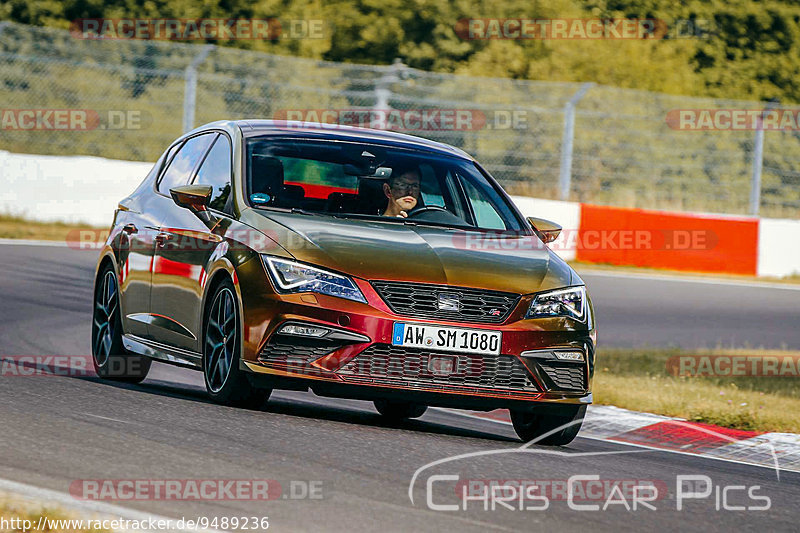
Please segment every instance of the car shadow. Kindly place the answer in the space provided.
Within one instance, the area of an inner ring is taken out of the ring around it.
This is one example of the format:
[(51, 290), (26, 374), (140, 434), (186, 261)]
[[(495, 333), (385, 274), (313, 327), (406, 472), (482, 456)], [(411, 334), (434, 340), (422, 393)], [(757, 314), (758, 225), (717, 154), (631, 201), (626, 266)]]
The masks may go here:
[[(415, 419), (396, 422), (387, 420), (376, 412), (371, 412), (364, 409), (370, 402), (345, 399), (337, 399), (319, 396), (312, 392), (276, 391), (277, 397), (273, 396), (256, 408), (239, 408), (243, 411), (270, 413), (303, 418), (322, 420), (374, 427), (386, 428), (443, 435), (519, 443), (518, 439), (472, 427), (454, 426), (449, 421), (445, 423), (426, 420)], [(105, 386), (134, 391), (163, 397), (178, 398), (215, 406), (218, 405), (209, 398), (204, 388), (192, 384), (149, 378), (142, 383), (138, 384), (111, 381), (99, 378), (90, 371), (76, 375), (69, 367), (56, 365), (49, 366), (48, 371), (58, 377), (81, 380)], [(18, 361), (14, 363), (31, 371), (41, 371), (41, 367), (36, 364), (25, 361)], [(473, 426), (488, 423), (463, 417), (455, 423)], [(443, 412), (436, 412), (436, 418), (445, 418), (453, 415)]]
[[(311, 392), (303, 393), (292, 392), (296, 397), (279, 396), (270, 398), (257, 408), (239, 408), (243, 411), (267, 413), (365, 426), (486, 440), (519, 443), (517, 439), (500, 434), (473, 428), (466, 428), (443, 423), (416, 419), (396, 422), (389, 421), (377, 413), (363, 410), (351, 404), (357, 400), (340, 400), (318, 396)], [(154, 379), (149, 379), (140, 384), (129, 384), (104, 380), (95, 376), (73, 377), (106, 386), (124, 389), (164, 397), (179, 398), (211, 405), (219, 405), (209, 399), (204, 389), (189, 384), (177, 383)], [(467, 423), (475, 423), (471, 419), (464, 418)], [(365, 407), (371, 404), (363, 402)]]

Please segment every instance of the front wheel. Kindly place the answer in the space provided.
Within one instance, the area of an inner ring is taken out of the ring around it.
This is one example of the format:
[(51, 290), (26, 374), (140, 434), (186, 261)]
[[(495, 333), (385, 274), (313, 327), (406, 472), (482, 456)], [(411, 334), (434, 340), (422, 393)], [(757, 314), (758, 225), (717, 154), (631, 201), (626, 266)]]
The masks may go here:
[(385, 400), (375, 400), (374, 403), (376, 409), (381, 415), (390, 420), (397, 421), (408, 419), (417, 418), (423, 415), (427, 411), (427, 406), (419, 404), (400, 402), (392, 402)]
[(152, 360), (146, 357), (128, 353), (123, 346), (120, 301), (117, 280), (113, 267), (108, 263), (99, 273), (95, 285), (95, 289), (92, 332), (92, 345), (93, 365), (96, 373), (100, 378), (131, 383), (139, 383), (145, 379), (149, 371)]
[(537, 439), (535, 444), (546, 445), (566, 445), (573, 441), (580, 429), (585, 415), (586, 405), (579, 405), (570, 411), (559, 415), (539, 413), (528, 411), (511, 411), (511, 421), (516, 432), (523, 441), (527, 442)]
[(258, 408), (269, 396), (272, 390), (256, 388), (252, 385), (244, 372), (239, 368), (241, 347), (240, 336), (241, 319), (232, 282), (227, 279), (219, 285), (211, 296), (204, 317), (203, 370), (207, 392), (214, 401), (223, 404), (254, 408)]

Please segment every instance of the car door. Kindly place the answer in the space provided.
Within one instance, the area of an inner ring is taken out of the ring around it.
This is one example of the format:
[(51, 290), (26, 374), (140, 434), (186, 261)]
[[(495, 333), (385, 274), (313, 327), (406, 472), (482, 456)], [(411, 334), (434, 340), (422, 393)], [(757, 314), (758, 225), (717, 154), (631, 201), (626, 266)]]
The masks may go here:
[[(132, 195), (122, 200), (117, 215), (116, 223), (121, 229), (119, 249), (121, 306), (122, 314), (123, 330), (127, 333), (138, 337), (149, 338), (150, 306), (152, 268), (155, 249), (155, 238), (161, 225), (163, 207), (152, 186), (148, 187), (140, 187)], [(178, 149), (182, 146), (182, 141), (171, 146), (159, 160), (157, 166), (152, 172), (156, 174), (154, 182), (164, 173)]]
[(213, 186), (208, 211), (201, 216), (191, 210), (174, 205), (165, 212), (156, 246), (151, 297), (151, 313), (155, 317), (150, 326), (159, 341), (174, 347), (195, 352), (199, 352), (202, 329), (200, 308), (202, 301), (206, 273), (204, 269), (218, 245), (222, 242), (225, 229), (229, 226), (229, 218), (226, 212), (231, 193), (232, 159), (231, 141), (225, 133), (214, 133), (209, 144), (209, 148), (200, 158), (189, 182)]

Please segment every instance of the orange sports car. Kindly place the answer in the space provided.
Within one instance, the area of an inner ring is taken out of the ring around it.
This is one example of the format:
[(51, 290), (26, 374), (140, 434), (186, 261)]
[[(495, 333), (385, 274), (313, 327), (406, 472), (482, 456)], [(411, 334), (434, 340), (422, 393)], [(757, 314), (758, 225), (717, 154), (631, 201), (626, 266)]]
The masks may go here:
[(557, 238), (561, 227), (544, 219), (524, 218), (496, 181), (470, 155), (450, 146), (403, 134), (338, 126), (243, 120), (210, 123), (179, 138), (167, 149), (135, 192), (120, 202), (97, 264), (92, 339), (95, 368), (100, 377), (135, 382), (145, 379), (152, 359), (202, 370), (209, 395), (217, 402), (239, 405), (260, 405), (273, 389), (310, 390), (319, 395), (370, 400), (382, 415), (395, 419), (420, 417), (429, 405), (482, 410), (508, 408), (520, 438), (559, 446), (574, 440), (590, 402), (596, 334), (592, 305), (581, 277), (544, 244)]

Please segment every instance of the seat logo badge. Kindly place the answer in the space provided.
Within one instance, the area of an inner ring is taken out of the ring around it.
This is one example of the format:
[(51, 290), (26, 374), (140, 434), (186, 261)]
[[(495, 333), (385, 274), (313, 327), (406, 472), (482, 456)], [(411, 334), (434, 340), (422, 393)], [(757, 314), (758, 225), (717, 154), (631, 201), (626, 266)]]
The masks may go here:
[(458, 295), (449, 294), (443, 293), (438, 293), (438, 309), (441, 311), (460, 311), (460, 299)]

